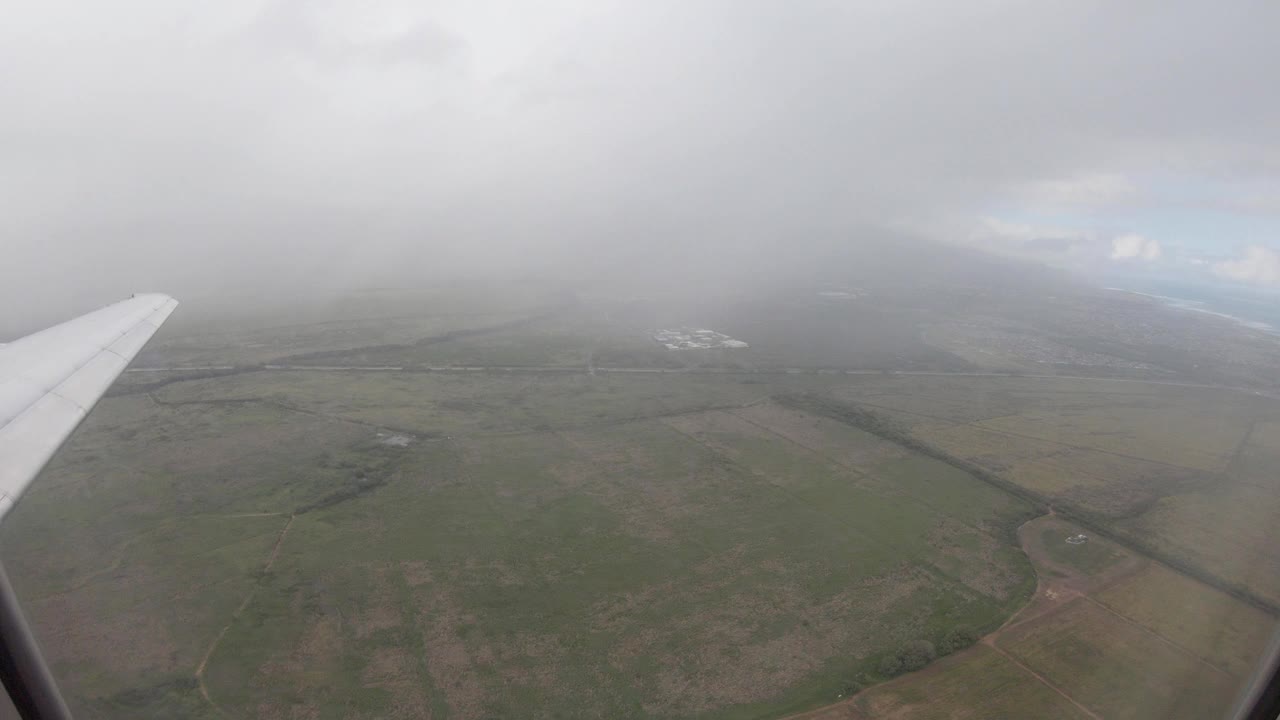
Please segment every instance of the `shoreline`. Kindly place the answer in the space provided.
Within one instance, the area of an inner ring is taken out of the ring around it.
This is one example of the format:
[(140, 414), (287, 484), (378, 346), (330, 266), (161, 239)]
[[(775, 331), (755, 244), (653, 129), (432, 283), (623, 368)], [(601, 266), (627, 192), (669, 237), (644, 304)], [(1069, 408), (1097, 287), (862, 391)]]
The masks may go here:
[(1247, 328), (1271, 334), (1280, 334), (1280, 328), (1264, 321), (1246, 318), (1210, 309), (1204, 301), (1168, 296), (1116, 287), (1103, 287), (1104, 290), (1123, 293), (1145, 297), (1160, 301), (1164, 305), (1171, 308), (1210, 315), (1222, 318)]

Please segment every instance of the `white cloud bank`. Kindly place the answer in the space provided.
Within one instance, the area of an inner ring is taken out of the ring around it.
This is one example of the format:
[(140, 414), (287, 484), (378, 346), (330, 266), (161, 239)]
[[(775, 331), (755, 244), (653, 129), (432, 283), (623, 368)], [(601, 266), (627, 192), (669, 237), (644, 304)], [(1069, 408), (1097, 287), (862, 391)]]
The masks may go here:
[(1120, 173), (1096, 172), (1030, 183), (1017, 193), (1030, 207), (1044, 209), (1081, 208), (1098, 208), (1119, 205), (1139, 197), (1139, 190), (1128, 177)]
[(1218, 276), (1235, 281), (1266, 285), (1280, 285), (1280, 253), (1266, 247), (1254, 245), (1247, 248), (1242, 258), (1214, 263), (1212, 270)]
[(1130, 233), (1115, 237), (1112, 242), (1112, 250), (1110, 256), (1112, 260), (1123, 260), (1138, 259), (1146, 261), (1153, 261), (1161, 258), (1162, 252), (1159, 241), (1136, 234)]

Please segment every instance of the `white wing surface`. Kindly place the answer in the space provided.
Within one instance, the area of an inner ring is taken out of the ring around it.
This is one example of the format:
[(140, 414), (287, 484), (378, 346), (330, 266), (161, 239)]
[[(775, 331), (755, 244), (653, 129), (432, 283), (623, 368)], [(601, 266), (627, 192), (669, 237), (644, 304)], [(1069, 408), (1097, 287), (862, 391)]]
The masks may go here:
[(10, 511), (27, 487), (179, 303), (167, 295), (148, 294), (135, 296), (0, 347), (0, 521)]

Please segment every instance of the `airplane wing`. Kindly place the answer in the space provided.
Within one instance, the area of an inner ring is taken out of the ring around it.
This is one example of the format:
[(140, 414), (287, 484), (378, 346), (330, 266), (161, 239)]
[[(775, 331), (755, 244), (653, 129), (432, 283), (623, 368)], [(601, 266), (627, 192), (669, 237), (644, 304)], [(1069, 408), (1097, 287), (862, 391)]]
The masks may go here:
[(140, 294), (0, 347), (0, 521), (10, 511), (27, 487), (179, 303), (167, 295)]

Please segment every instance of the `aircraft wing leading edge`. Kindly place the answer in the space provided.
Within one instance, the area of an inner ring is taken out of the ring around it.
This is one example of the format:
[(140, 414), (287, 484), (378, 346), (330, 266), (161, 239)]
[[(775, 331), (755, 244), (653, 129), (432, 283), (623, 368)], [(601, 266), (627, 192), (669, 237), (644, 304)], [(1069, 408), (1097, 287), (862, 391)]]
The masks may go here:
[(179, 303), (163, 294), (140, 294), (0, 347), (0, 522), (7, 515), (24, 491)]

